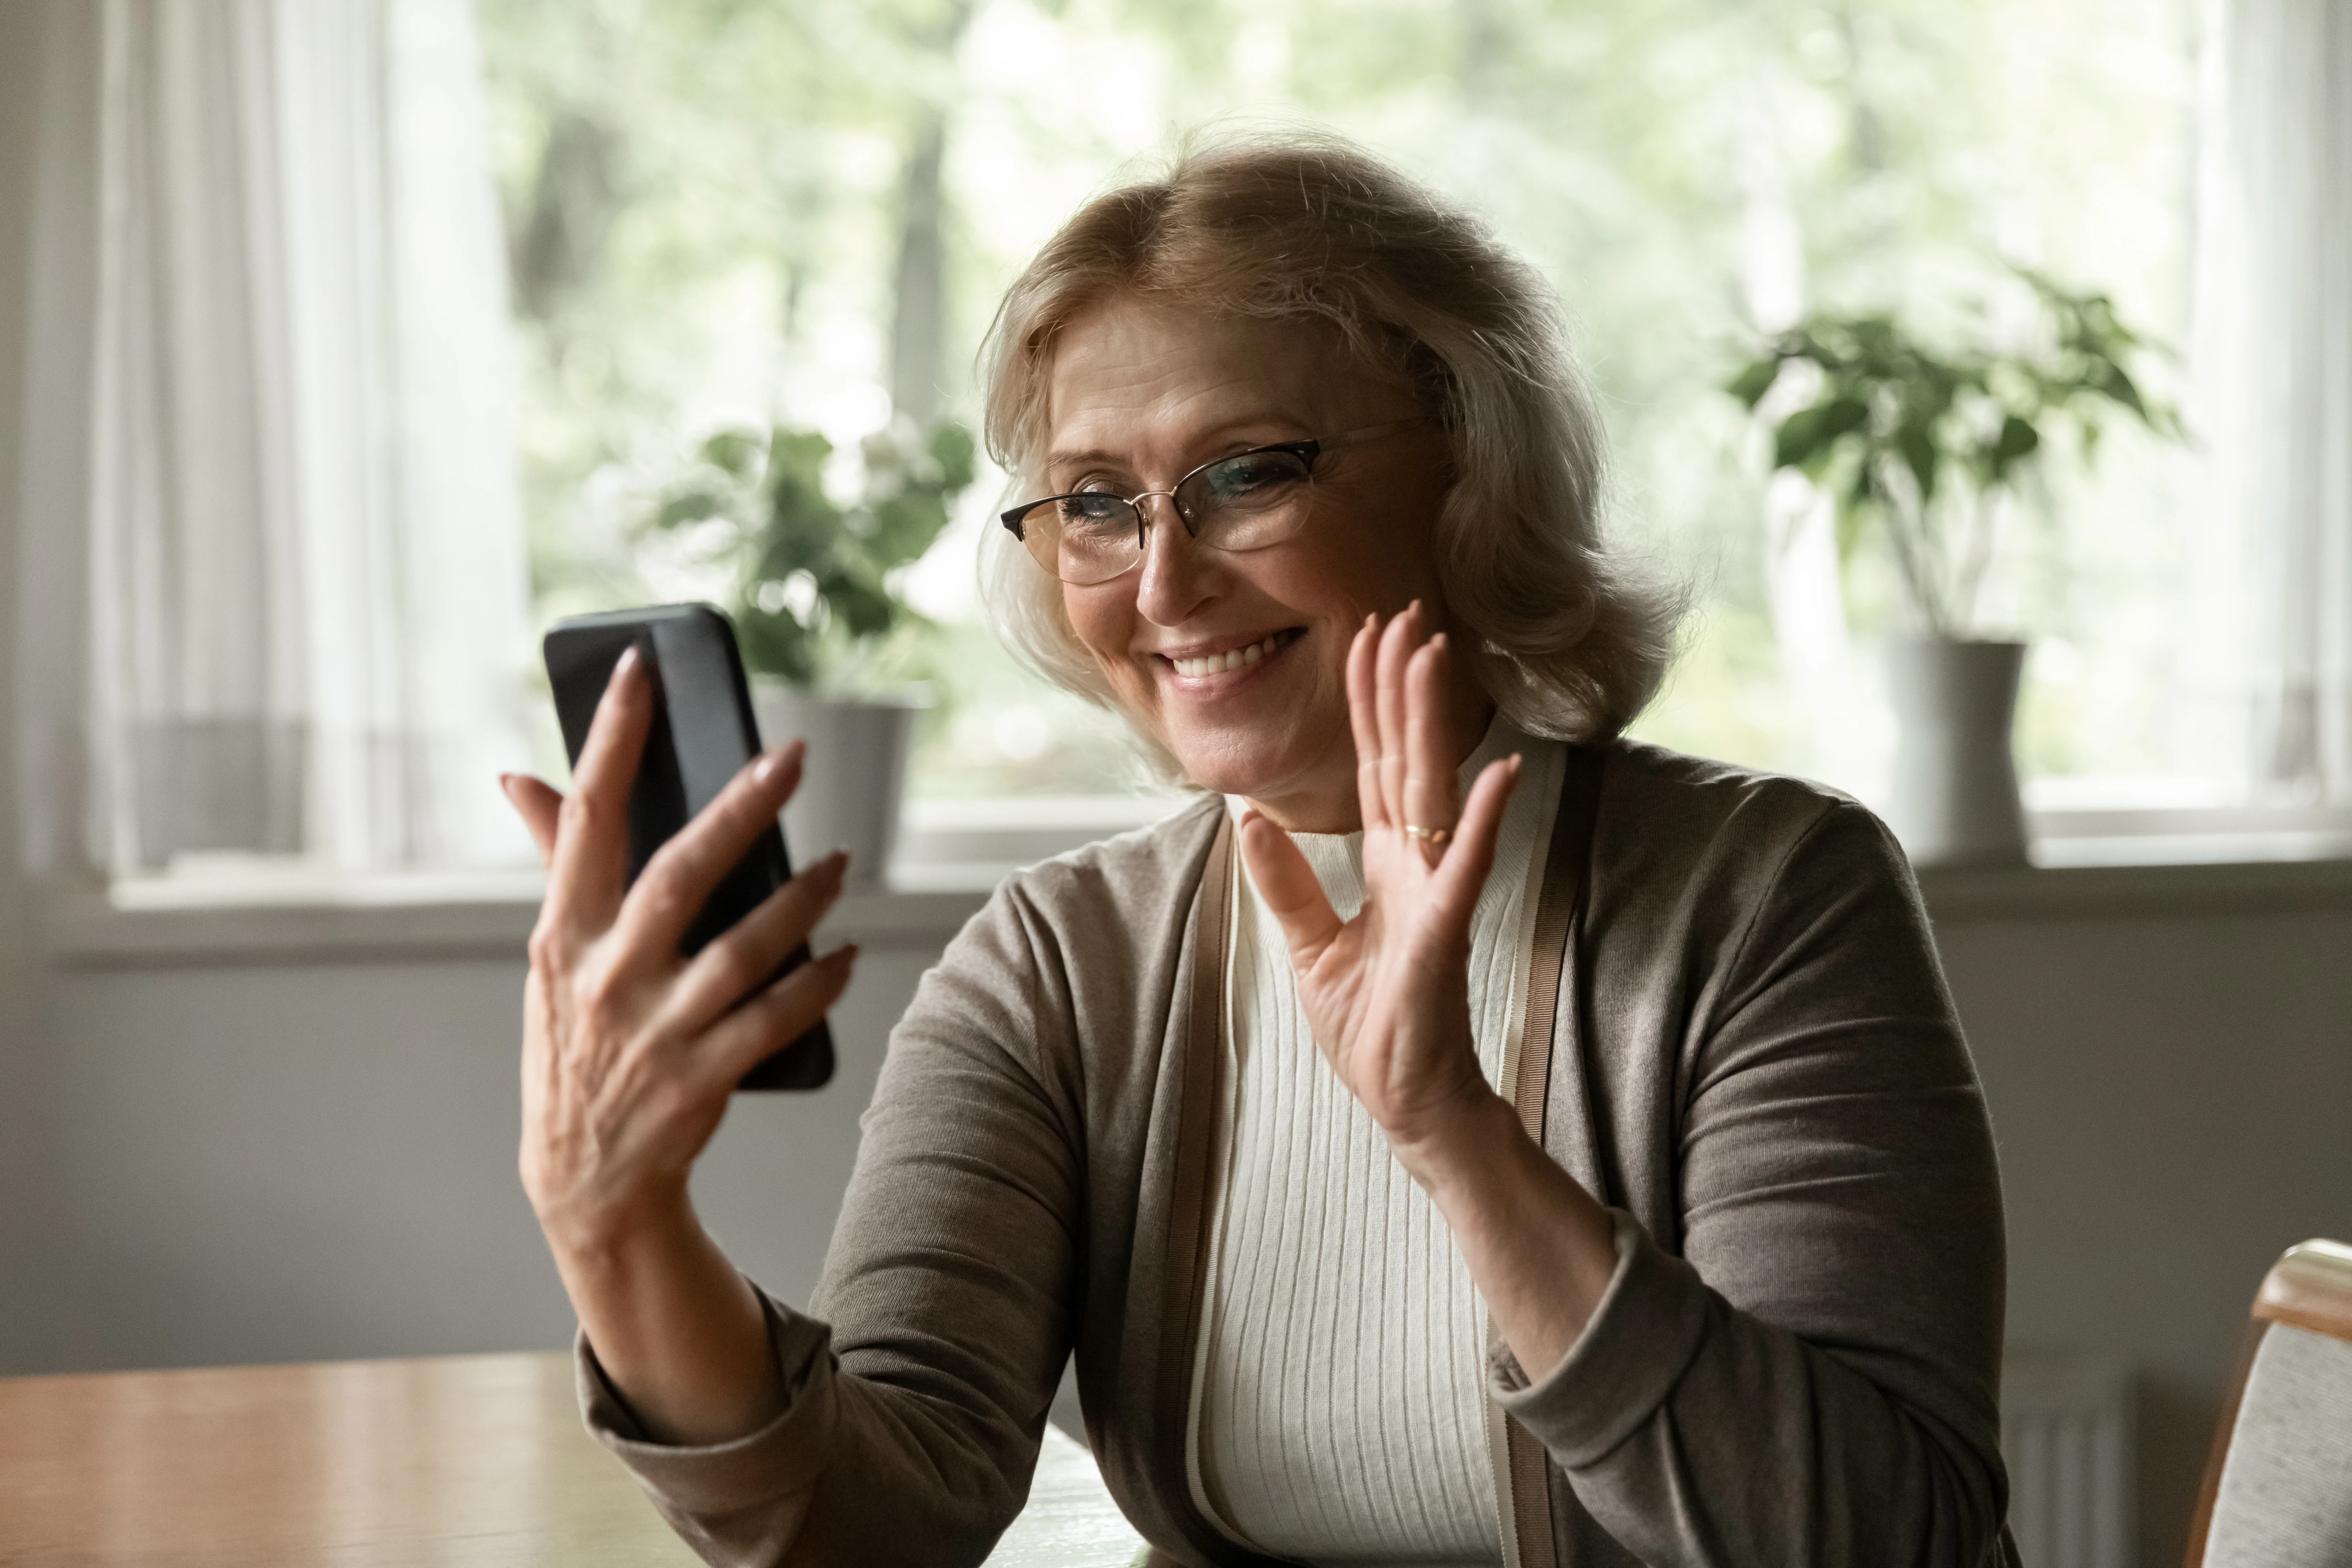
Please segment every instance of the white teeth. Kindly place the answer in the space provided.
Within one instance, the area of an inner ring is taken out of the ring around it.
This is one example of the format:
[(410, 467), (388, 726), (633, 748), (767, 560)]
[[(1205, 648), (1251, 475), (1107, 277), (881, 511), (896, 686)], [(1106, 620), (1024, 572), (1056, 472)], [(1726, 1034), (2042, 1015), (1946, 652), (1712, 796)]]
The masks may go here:
[(1282, 636), (1278, 633), (1244, 647), (1196, 658), (1171, 660), (1177, 674), (1189, 677), (1205, 676), (1259, 662), (1277, 650)]

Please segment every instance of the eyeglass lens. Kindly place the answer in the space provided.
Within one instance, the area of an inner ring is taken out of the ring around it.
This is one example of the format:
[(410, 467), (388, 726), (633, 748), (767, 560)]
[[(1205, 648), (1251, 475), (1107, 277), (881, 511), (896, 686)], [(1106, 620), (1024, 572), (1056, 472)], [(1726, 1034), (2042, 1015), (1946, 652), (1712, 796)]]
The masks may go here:
[[(1181, 520), (1198, 543), (1229, 552), (1244, 552), (1276, 543), (1295, 532), (1305, 513), (1310, 470), (1307, 461), (1295, 451), (1264, 450), (1240, 454), (1194, 470), (1180, 482), (1171, 498)], [(1040, 563), (1063, 580), (1078, 585), (1106, 581), (1130, 569), (1142, 556), (1148, 518), (1136, 503), (1107, 491), (1066, 496), (1042, 502), (1023, 516), (1023, 539)]]

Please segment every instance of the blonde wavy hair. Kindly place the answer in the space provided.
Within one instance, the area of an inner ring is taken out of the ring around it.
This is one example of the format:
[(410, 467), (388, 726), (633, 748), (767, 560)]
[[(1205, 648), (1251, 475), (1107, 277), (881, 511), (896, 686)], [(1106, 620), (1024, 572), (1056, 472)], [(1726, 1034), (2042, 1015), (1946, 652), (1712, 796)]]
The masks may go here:
[[(1545, 282), (1468, 216), (1368, 152), (1332, 134), (1290, 132), (1199, 142), (1181, 150), (1161, 177), (1112, 190), (1087, 202), (1034, 258), (1003, 298), (983, 350), (987, 448), (1024, 494), (1035, 494), (1047, 438), (1047, 392), (1057, 332), (1097, 302), (1119, 295), (1244, 317), (1328, 322), (1367, 366), (1402, 376), (1450, 440), (1454, 479), (1435, 526), (1436, 569), (1457, 646), (1473, 647), (1478, 679), (1507, 718), (1526, 732), (1574, 742), (1608, 739), (1626, 726), (1656, 691), (1672, 655), (1680, 600), (1607, 545), (1603, 531), (1604, 442), (1590, 394), (1565, 345), (1564, 322)], [(1016, 653), (1054, 683), (1127, 716), (1066, 618), (1061, 588), (1005, 531), (992, 529), (982, 560), (982, 598), (1000, 635)], [(1171, 756), (1138, 736), (1163, 775), (1181, 776)]]

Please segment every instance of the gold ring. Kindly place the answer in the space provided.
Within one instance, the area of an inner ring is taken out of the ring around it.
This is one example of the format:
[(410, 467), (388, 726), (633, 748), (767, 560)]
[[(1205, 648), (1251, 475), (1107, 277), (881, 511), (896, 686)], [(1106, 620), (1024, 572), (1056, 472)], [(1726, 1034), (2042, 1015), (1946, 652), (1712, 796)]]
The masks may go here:
[(1432, 828), (1408, 824), (1402, 828), (1408, 835), (1415, 839), (1434, 847), (1443, 847), (1452, 837), (1450, 828)]

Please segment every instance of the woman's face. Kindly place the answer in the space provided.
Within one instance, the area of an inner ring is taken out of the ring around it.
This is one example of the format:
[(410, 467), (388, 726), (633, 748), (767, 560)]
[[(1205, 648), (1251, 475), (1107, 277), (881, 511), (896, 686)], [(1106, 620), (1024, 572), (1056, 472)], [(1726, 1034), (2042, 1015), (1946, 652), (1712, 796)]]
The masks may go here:
[[(1433, 554), (1433, 525), (1446, 489), (1446, 443), (1434, 427), (1418, 423), (1389, 436), (1322, 454), (1316, 462), (1306, 524), (1287, 541), (1233, 554), (1195, 544), (1163, 498), (1145, 502), (1151, 521), (1142, 564), (1107, 584), (1062, 588), (1068, 618), (1130, 716), (1164, 744), (1198, 784), (1246, 797), (1291, 830), (1338, 831), (1356, 826), (1355, 761), (1343, 679), (1349, 643), (1370, 611), (1389, 615), (1421, 598), (1432, 630), (1446, 627)], [(1411, 418), (1418, 412), (1402, 380), (1367, 372), (1327, 327), (1209, 315), (1116, 297), (1076, 319), (1061, 332), (1049, 379), (1047, 493), (1104, 487), (1123, 495), (1166, 489), (1199, 464), (1259, 446), (1340, 434)], [(1459, 658), (1452, 702), (1460, 754), (1474, 746), (1490, 709)], [(1208, 672), (1192, 661), (1255, 647), (1260, 658)]]

